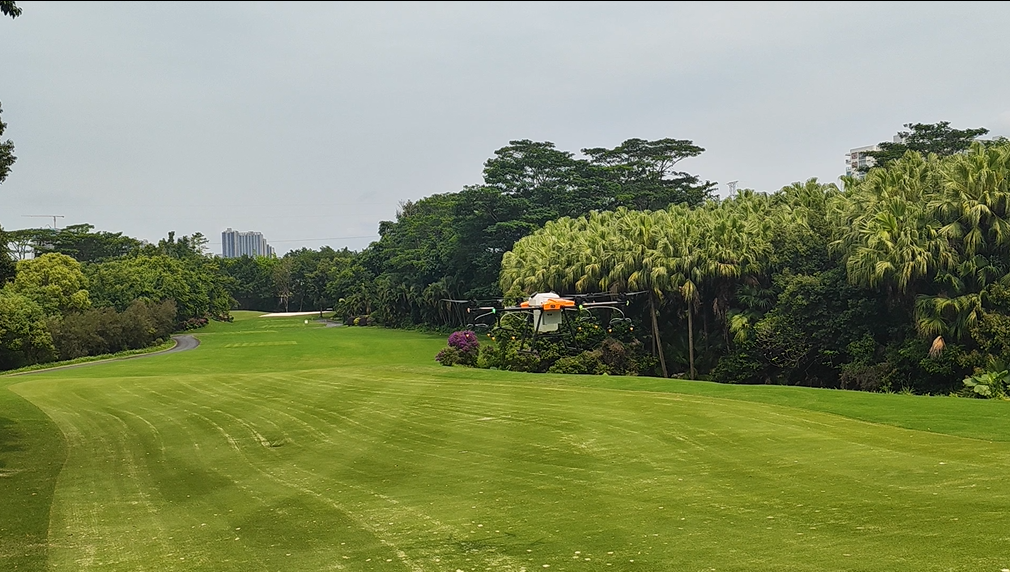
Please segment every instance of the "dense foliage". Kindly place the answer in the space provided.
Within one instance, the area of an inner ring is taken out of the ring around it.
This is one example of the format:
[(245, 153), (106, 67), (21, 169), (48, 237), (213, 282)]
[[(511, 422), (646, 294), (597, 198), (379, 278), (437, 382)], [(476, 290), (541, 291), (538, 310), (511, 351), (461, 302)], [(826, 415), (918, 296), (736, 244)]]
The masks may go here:
[[(10, 308), (0, 329), (4, 368), (67, 354), (89, 345), (65, 332), (97, 331), (102, 318), (111, 325), (139, 299), (149, 308), (171, 299), (177, 329), (210, 317), (226, 318), (229, 309), (335, 311), (347, 324), (456, 329), (468, 323), (464, 306), (451, 301), (496, 298), (515, 300), (535, 292), (646, 292), (628, 309), (640, 328), (616, 333), (597, 317), (579, 316), (583, 327), (568, 338), (544, 336), (525, 348), (521, 336), (500, 336), (479, 347), (448, 345), (439, 362), (518, 370), (701, 377), (734, 383), (770, 383), (1002, 397), (1010, 349), (1010, 143), (1003, 140), (962, 145), (982, 130), (952, 130), (945, 124), (909, 126), (904, 155), (884, 161), (861, 178), (843, 178), (843, 188), (811, 179), (768, 194), (745, 190), (723, 201), (710, 198), (712, 185), (673, 168), (681, 160), (703, 152), (689, 141), (632, 139), (613, 149), (584, 149), (582, 160), (548, 142), (514, 141), (486, 162), (482, 184), (402, 204), (395, 221), (380, 222), (380, 239), (361, 252), (301, 249), (279, 257), (220, 259), (206, 255), (202, 235), (161, 240), (156, 246), (82, 225), (57, 231), (15, 231), (7, 234), (15, 252), (29, 244), (41, 257), (19, 263), (17, 275), (0, 265), (0, 304)], [(923, 154), (910, 149), (917, 146), (939, 152)]]
[(664, 207), (672, 203), (696, 206), (709, 199), (714, 185), (675, 168), (681, 160), (700, 154), (704, 150), (687, 140), (665, 139), (651, 141), (632, 139), (613, 149), (583, 149), (584, 159), (576, 158), (573, 153), (556, 149), (552, 142), (513, 141), (485, 163), (483, 182), (454, 193), (435, 194), (420, 200), (401, 203), (396, 220), (379, 223), (379, 239), (361, 252), (329, 249), (292, 251), (279, 258), (237, 258), (220, 261), (223, 272), (231, 278), (230, 292), (242, 309), (298, 311), (333, 308), (346, 323), (376, 323), (397, 327), (425, 326), (446, 328), (465, 324), (458, 308), (445, 300), (500, 297), (498, 282), (502, 255), (519, 239), (558, 217), (582, 215), (595, 210)]
[(632, 138), (615, 148), (582, 149), (585, 159), (576, 158), (572, 153), (556, 149), (552, 143), (520, 140), (498, 150), (484, 165), (484, 183), (467, 187), (456, 193), (439, 194), (402, 205), (395, 221), (381, 222), (379, 229), (380, 239), (359, 254), (360, 265), (346, 273), (355, 277), (332, 290), (343, 315), (371, 314), (382, 324), (401, 327), (419, 324), (438, 326), (460, 325), (459, 310), (444, 300), (501, 297), (498, 279), (503, 254), (512, 248), (516, 241), (555, 219), (620, 208), (661, 208), (673, 203), (695, 207), (710, 198), (714, 185), (675, 168), (681, 160), (702, 154), (703, 149), (686, 140), (664, 139), (653, 141)]
[[(931, 154), (947, 156), (966, 151), (978, 137), (985, 135), (990, 131), (985, 128), (956, 129), (951, 127), (949, 122), (943, 121), (934, 124), (910, 123), (903, 126), (908, 130), (899, 132), (893, 141), (880, 142), (877, 146), (879, 150), (866, 152), (866, 155), (872, 159), (876, 167), (885, 167), (903, 157), (906, 152), (915, 151), (925, 156)], [(869, 171), (870, 167), (864, 167), (860, 169), (864, 173)]]
[[(60, 230), (30, 229), (6, 233), (19, 260), (5, 279), (0, 278), (0, 371), (44, 362), (143, 348), (167, 339), (172, 332), (205, 324), (208, 317), (226, 320), (233, 301), (228, 289), (232, 281), (220, 269), (218, 261), (203, 252), (204, 239), (199, 234), (176, 239), (173, 232), (157, 244), (146, 244), (118, 233), (92, 232), (92, 225), (79, 225)], [(7, 251), (0, 260), (11, 262)], [(30, 251), (35, 257), (23, 256)]]
[(1010, 143), (975, 144), (966, 152), (943, 156), (909, 152), (886, 167), (872, 170), (864, 179), (846, 178), (844, 191), (812, 180), (769, 195), (747, 192), (694, 209), (677, 206), (655, 211), (622, 210), (554, 221), (521, 240), (504, 256), (500, 287), (509, 294), (551, 290), (562, 292), (643, 289), (651, 292), (657, 311), (651, 325), (663, 359), (693, 377), (696, 371), (725, 382), (776, 383), (945, 393), (961, 389), (961, 379), (976, 368), (985, 369), (990, 359), (1009, 360), (1004, 336), (1010, 316), (1006, 287), (1010, 282)]
[[(10, 172), (11, 168), (18, 158), (13, 154), (14, 150), (14, 142), (9, 139), (5, 141), (0, 140), (0, 184), (6, 179)], [(0, 136), (2, 136), (7, 126), (7, 124), (0, 120)], [(2, 105), (0, 105), (0, 113), (2, 113)]]

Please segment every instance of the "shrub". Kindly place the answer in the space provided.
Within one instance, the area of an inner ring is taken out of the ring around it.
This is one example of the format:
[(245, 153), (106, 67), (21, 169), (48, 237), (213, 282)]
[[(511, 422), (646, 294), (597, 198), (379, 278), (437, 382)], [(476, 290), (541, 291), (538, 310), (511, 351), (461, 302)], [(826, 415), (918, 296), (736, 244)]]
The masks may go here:
[(861, 362), (842, 364), (839, 380), (841, 389), (851, 389), (874, 392), (886, 389), (886, 377), (888, 373), (888, 367), (887, 363), (879, 364), (867, 364)]
[(632, 355), (633, 349), (616, 339), (608, 337), (603, 340), (598, 348), (600, 359), (609, 373), (620, 375), (638, 373), (635, 361)]
[(460, 362), (460, 351), (453, 347), (445, 347), (435, 356), (435, 360), (442, 364), (444, 366), (451, 366)]
[(74, 359), (80, 357), (98, 355), (146, 347), (158, 340), (168, 338), (175, 326), (176, 307), (174, 301), (168, 300), (158, 303), (136, 300), (121, 314), (113, 308), (99, 308), (52, 318), (46, 324), (60, 359)]
[(349, 316), (344, 320), (344, 324), (350, 326), (367, 326), (374, 325), (375, 320), (368, 315), (362, 315), (360, 316)]
[(526, 350), (521, 350), (519, 342), (511, 340), (498, 340), (496, 344), (483, 346), (479, 354), (477, 362), (477, 367), (523, 372), (536, 372), (541, 370), (541, 360), (538, 353)]
[(548, 369), (548, 373), (577, 374), (586, 374), (595, 375), (607, 373), (607, 367), (601, 360), (600, 351), (585, 351), (575, 356), (563, 357), (559, 359)]
[(476, 333), (470, 330), (452, 332), (448, 338), (448, 347), (443, 349), (437, 354), (435, 360), (444, 365), (449, 366), (457, 364), (473, 367), (477, 365), (480, 352), (480, 344), (478, 339)]
[(462, 352), (477, 351), (480, 345), (476, 333), (471, 330), (455, 331), (448, 338), (448, 345)]
[(963, 381), (964, 387), (960, 393), (962, 396), (984, 398), (1008, 399), (1008, 382), (1010, 382), (1010, 374), (1005, 365), (996, 360), (992, 360), (986, 371), (979, 371), (974, 375), (966, 377)]
[(176, 329), (179, 331), (187, 331), (202, 328), (208, 324), (208, 319), (204, 317), (200, 317), (196, 318), (190, 318), (177, 325)]
[(768, 372), (766, 367), (758, 352), (754, 350), (750, 342), (745, 342), (739, 349), (720, 358), (716, 366), (711, 373), (712, 379), (721, 383), (740, 384), (752, 384), (761, 383), (767, 378)]

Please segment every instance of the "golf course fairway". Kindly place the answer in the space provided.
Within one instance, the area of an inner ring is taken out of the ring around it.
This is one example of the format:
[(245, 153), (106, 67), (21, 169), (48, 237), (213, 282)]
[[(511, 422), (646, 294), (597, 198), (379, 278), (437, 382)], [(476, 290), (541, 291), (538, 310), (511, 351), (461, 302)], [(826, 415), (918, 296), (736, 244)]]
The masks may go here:
[(233, 324), (215, 323), (195, 333), (202, 345), (190, 351), (0, 379), (0, 570), (219, 571), (595, 571), (610, 570), (689, 571), (1000, 571), (1010, 567), (1010, 403), (991, 401), (623, 377), (543, 375), (442, 367), (432, 359), (446, 341), (441, 336), (373, 328), (330, 328), (299, 318), (263, 318), (242, 312)]

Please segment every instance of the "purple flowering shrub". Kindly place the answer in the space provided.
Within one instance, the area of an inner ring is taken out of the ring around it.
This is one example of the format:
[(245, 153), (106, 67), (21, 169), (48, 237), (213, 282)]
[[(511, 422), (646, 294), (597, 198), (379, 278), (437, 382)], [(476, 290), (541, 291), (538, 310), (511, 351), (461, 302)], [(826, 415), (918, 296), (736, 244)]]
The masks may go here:
[(462, 352), (478, 351), (480, 344), (475, 332), (470, 330), (464, 330), (462, 331), (457, 331), (451, 334), (448, 339), (448, 345)]
[(480, 344), (476, 333), (470, 330), (452, 332), (448, 339), (448, 347), (440, 351), (435, 358), (441, 365), (450, 366), (458, 364), (474, 367), (476, 363), (479, 352)]

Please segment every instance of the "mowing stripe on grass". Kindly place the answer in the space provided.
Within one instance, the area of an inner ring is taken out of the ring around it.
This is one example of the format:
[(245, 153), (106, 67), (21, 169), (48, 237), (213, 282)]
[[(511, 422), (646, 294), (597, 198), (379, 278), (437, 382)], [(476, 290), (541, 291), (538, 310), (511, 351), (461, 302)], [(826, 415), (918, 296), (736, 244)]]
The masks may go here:
[[(879, 424), (838, 414), (851, 410), (872, 418), (872, 397), (885, 404), (877, 408), (884, 419), (893, 419), (891, 396), (867, 396), (871, 401), (851, 400), (841, 392), (820, 392), (814, 399), (792, 388), (710, 388), (710, 385), (656, 380), (538, 376), (442, 367), (431, 360), (444, 341), (436, 337), (363, 328), (285, 328), (274, 341), (297, 340), (298, 345), (254, 347), (254, 352), (221, 351), (229, 343), (225, 334), (206, 336), (200, 352), (44, 374), (19, 383), (13, 389), (46, 411), (70, 439), (53, 503), (49, 563), (51, 570), (1000, 570), (1009, 562), (1004, 546), (1010, 495), (1004, 469), (1010, 461), (1008, 444)], [(949, 403), (960, 409), (965, 400), (902, 400), (907, 419), (919, 419)], [(211, 332), (227, 332), (259, 327), (255, 321), (213, 325)], [(775, 393), (768, 403), (747, 400), (762, 389)], [(977, 408), (976, 422), (988, 419), (988, 405)]]

